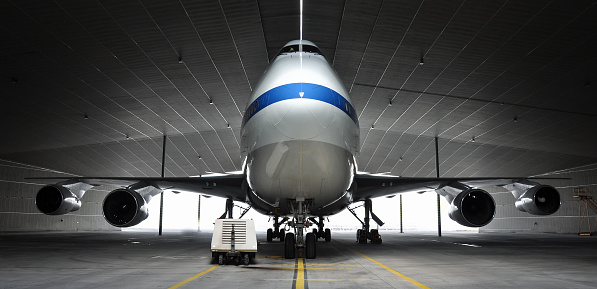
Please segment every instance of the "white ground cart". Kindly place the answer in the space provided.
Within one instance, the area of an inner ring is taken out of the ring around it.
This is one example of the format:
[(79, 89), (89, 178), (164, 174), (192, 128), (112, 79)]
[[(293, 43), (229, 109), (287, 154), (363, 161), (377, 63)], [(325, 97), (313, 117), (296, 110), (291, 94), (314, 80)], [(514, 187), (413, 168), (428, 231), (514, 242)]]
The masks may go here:
[(212, 258), (217, 260), (218, 264), (222, 265), (228, 261), (234, 261), (238, 265), (241, 260), (244, 265), (249, 265), (252, 258), (254, 258), (257, 251), (257, 239), (253, 220), (235, 219), (217, 219), (215, 223), (211, 244)]

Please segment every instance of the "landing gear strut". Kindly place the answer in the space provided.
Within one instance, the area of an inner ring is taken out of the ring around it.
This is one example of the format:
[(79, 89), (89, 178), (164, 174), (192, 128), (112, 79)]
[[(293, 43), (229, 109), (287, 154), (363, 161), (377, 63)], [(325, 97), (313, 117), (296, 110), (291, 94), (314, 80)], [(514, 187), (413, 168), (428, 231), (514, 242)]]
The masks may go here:
[(356, 236), (358, 244), (366, 244), (367, 240), (371, 240), (371, 243), (376, 244), (381, 244), (382, 242), (381, 236), (379, 234), (377, 229), (370, 229), (370, 218), (372, 218), (379, 226), (383, 226), (384, 222), (379, 219), (372, 211), (372, 202), (369, 198), (364, 201), (365, 213), (365, 217), (363, 222), (353, 210), (359, 207), (352, 208), (348, 208), (351, 213), (360, 221), (362, 225), (362, 229), (357, 230), (357, 234)]
[(233, 199), (227, 199), (226, 202), (225, 208), (225, 212), (221, 215), (219, 219), (233, 219), (233, 207), (235, 206), (241, 209), (242, 209), (241, 215), (240, 215), (239, 219), (241, 219), (251, 208), (251, 206), (247, 207), (247, 208), (237, 205), (234, 204)]

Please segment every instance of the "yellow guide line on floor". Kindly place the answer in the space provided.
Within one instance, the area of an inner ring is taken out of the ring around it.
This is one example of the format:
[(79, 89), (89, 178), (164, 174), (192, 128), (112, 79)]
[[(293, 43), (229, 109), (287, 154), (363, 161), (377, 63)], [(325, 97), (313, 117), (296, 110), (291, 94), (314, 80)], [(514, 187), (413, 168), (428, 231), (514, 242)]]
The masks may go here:
[(304, 289), (305, 286), (304, 285), (305, 282), (304, 277), (304, 266), (303, 259), (299, 257), (298, 261), (297, 276), (296, 280), (296, 284), (295, 288), (298, 289)]
[(173, 286), (168, 288), (169, 289), (174, 289), (178, 288), (195, 279), (219, 267), (219, 265), (216, 265), (198, 274), (183, 281)]
[(349, 249), (365, 258), (381, 267), (411, 283), (415, 285), (420, 288), (424, 288), (428, 289), (430, 288), (416, 281), (397, 271), (391, 268), (390, 268), (383, 264), (359, 252), (353, 249), (349, 248)]

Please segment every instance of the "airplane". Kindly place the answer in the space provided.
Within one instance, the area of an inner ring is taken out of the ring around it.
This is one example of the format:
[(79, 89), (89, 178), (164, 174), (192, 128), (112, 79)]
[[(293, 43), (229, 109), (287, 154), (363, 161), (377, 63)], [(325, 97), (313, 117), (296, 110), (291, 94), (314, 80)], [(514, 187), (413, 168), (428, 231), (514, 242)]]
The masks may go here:
[[(42, 187), (36, 195), (36, 206), (43, 214), (60, 215), (78, 210), (81, 206), (81, 199), (87, 190), (98, 185), (115, 185), (120, 187), (107, 194), (102, 207), (105, 220), (115, 227), (130, 227), (138, 224), (148, 217), (147, 205), (152, 197), (166, 190), (178, 192), (185, 191), (226, 198), (226, 208), (222, 218), (232, 218), (233, 201), (246, 203), (259, 212), (273, 217), (273, 228), (267, 229), (267, 242), (277, 239), (284, 243), (284, 257), (294, 259), (297, 252), (310, 259), (316, 258), (316, 241), (321, 238), (327, 242), (331, 241), (331, 230), (324, 225), (324, 217), (336, 214), (357, 202), (364, 202), (365, 214), (363, 221), (352, 211), (363, 226), (357, 232), (357, 242), (362, 243), (382, 243), (378, 230), (370, 229), (370, 218), (380, 226), (384, 223), (373, 213), (371, 199), (400, 193), (434, 191), (450, 202), (449, 217), (459, 224), (470, 227), (483, 227), (494, 219), (496, 205), (491, 195), (478, 187), (490, 185), (500, 186), (510, 191), (516, 199), (515, 205), (519, 210), (535, 215), (548, 215), (556, 212), (561, 204), (559, 191), (552, 186), (538, 183), (539, 179), (519, 177), (469, 178), (432, 178), (402, 177), (358, 172), (356, 159), (359, 149), (359, 120), (350, 96), (342, 81), (315, 44), (306, 40), (295, 40), (287, 43), (269, 65), (252, 92), (244, 113), (241, 128), (241, 148), (242, 172), (192, 177), (89, 177), (49, 178), (60, 182)], [(279, 228), (284, 224), (293, 230), (289, 232)], [(310, 226), (317, 227), (305, 234)]]

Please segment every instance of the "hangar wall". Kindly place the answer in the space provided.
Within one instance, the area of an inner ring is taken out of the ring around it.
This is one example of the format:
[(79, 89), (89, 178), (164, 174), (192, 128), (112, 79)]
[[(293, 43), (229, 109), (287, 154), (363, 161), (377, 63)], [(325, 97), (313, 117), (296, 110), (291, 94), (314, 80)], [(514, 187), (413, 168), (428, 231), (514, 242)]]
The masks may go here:
[(39, 212), (35, 205), (35, 194), (45, 183), (41, 181), (23, 179), (27, 177), (45, 177), (68, 176), (66, 174), (41, 168), (0, 160), (0, 231), (61, 231), (120, 230), (108, 224), (104, 219), (101, 212), (101, 207), (104, 197), (110, 190), (103, 186), (97, 187), (87, 191), (82, 200), (82, 207), (77, 211), (65, 215), (55, 216), (48, 216)]
[[(561, 233), (573, 233), (575, 234), (579, 232), (579, 199), (573, 197), (574, 193), (574, 188), (581, 187), (585, 187), (593, 196), (597, 198), (597, 164), (590, 165), (558, 172), (546, 176), (546, 177), (567, 178), (571, 180), (549, 180), (541, 181), (541, 183), (552, 185), (560, 191), (561, 197), (561, 206), (558, 212), (550, 216), (535, 216), (517, 210), (514, 205), (515, 199), (511, 193), (499, 187), (492, 187), (484, 188), (491, 193), (495, 200), (496, 204), (496, 212), (495, 219), (487, 226), (480, 228), (480, 232), (489, 232), (493, 231), (502, 232), (538, 232)], [(597, 220), (595, 212), (589, 209), (589, 214), (593, 231), (597, 226)], [(588, 232), (589, 230), (586, 219), (580, 231)]]

